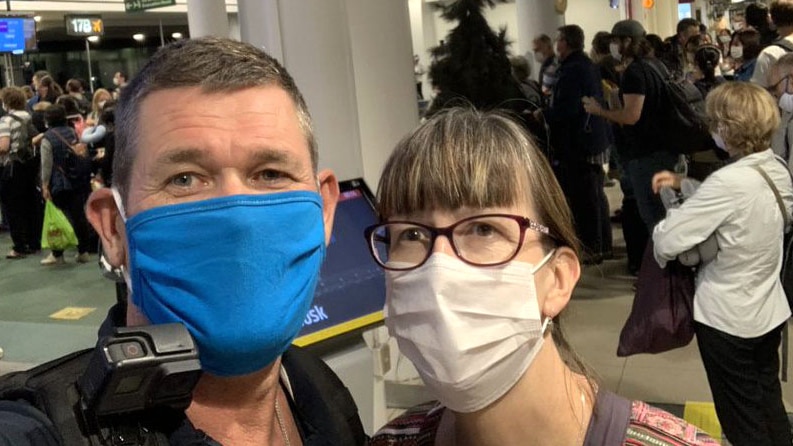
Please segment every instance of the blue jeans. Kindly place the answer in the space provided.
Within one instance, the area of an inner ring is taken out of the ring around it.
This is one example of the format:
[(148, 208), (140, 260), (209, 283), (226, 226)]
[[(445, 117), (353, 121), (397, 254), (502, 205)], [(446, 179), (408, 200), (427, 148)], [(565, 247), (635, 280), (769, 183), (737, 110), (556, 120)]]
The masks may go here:
[(655, 173), (665, 170), (672, 171), (678, 158), (677, 154), (665, 151), (659, 151), (640, 158), (627, 161), (628, 176), (630, 179), (640, 216), (647, 227), (649, 233), (651, 234), (655, 225), (665, 217), (666, 211), (659, 197), (652, 190), (652, 179)]

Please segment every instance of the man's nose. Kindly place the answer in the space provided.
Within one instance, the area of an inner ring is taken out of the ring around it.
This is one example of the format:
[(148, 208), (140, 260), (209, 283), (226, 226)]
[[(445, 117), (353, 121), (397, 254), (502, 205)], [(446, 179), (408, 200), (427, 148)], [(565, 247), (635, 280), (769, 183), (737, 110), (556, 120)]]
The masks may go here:
[(240, 195), (256, 193), (249, 186), (247, 183), (246, 178), (237, 172), (233, 171), (224, 171), (219, 178), (220, 188), (220, 192), (222, 196)]

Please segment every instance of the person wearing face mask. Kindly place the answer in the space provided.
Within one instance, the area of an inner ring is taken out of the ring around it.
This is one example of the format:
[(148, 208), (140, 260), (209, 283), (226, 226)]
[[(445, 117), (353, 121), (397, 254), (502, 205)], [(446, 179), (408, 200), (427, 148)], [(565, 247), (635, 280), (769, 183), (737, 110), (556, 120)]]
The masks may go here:
[(627, 176), (631, 184), (641, 218), (650, 234), (655, 224), (665, 216), (664, 206), (651, 189), (651, 180), (654, 173), (664, 170), (671, 170), (678, 159), (677, 148), (667, 145), (668, 136), (663, 125), (670, 106), (666, 93), (664, 79), (656, 73), (654, 68), (665, 71), (662, 63), (652, 56), (653, 50), (645, 38), (645, 30), (639, 22), (634, 20), (624, 20), (616, 23), (612, 29), (612, 39), (609, 47), (611, 55), (622, 62), (625, 67), (620, 84), (620, 92), (624, 107), (617, 109), (605, 109), (596, 99), (587, 97), (582, 99), (586, 112), (596, 116), (600, 116), (622, 126), (625, 139), (621, 153)]
[(558, 67), (558, 61), (554, 51), (552, 39), (547, 34), (542, 34), (534, 38), (532, 43), (535, 62), (541, 64), (538, 73), (538, 81), (542, 88), (543, 93), (547, 99), (550, 95), (556, 82), (556, 70)]
[(780, 112), (780, 126), (774, 134), (771, 145), (774, 152), (790, 163), (792, 157), (791, 144), (793, 140), (793, 86), (790, 78), (793, 76), (793, 53), (784, 55), (773, 65), (769, 74), (769, 90), (776, 99)]
[[(771, 19), (776, 28), (779, 38), (763, 48), (758, 57), (751, 81), (763, 87), (769, 87), (768, 80), (768, 74), (772, 65), (781, 57), (793, 49), (793, 0), (774, 0), (769, 7), (769, 11)], [(761, 33), (761, 42), (763, 37)]]
[(383, 221), (367, 229), (365, 235), (375, 261), (386, 270), (386, 324), (403, 354), (413, 363), (434, 401), (413, 408), (375, 433), (370, 445), (479, 445), (601, 445), (650, 444), (716, 445), (715, 441), (683, 421), (638, 401), (628, 401), (598, 386), (586, 367), (566, 342), (561, 317), (580, 275), (579, 253), (570, 212), (549, 164), (520, 125), (502, 114), (455, 108), (433, 117), (405, 137), (397, 146), (384, 167), (378, 189), (378, 211)]
[[(113, 307), (100, 333), (104, 337), (113, 327), (180, 323), (188, 330), (197, 347), (202, 373), (193, 391), (190, 406), (156, 427), (141, 424), (123, 439), (137, 444), (135, 435), (145, 436), (146, 444), (200, 445), (364, 445), (367, 439), (349, 391), (323, 362), (291, 344), (299, 331), (311, 303), (331, 233), (339, 187), (333, 171), (318, 169), (318, 149), (306, 103), (290, 75), (278, 61), (249, 43), (208, 37), (178, 41), (160, 49), (125, 88), (117, 107), (113, 187), (94, 190), (86, 206), (87, 218), (100, 235), (107, 263), (121, 270), (130, 293), (125, 306)], [(0, 401), (0, 445), (89, 444), (69, 405), (55, 426), (34, 400)], [(86, 355), (69, 358), (67, 365), (83, 371), (73, 361)]]
[(119, 71), (114, 74), (112, 81), (115, 88), (113, 91), (113, 98), (118, 99), (121, 93), (123, 88), (127, 85), (127, 75), (123, 72)]
[(686, 73), (685, 69), (689, 62), (689, 53), (693, 55), (693, 51), (688, 51), (687, 44), (691, 38), (697, 37), (701, 38), (699, 24), (698, 20), (691, 18), (684, 18), (677, 23), (675, 35), (667, 38), (664, 42), (668, 47), (668, 51), (658, 56), (675, 78), (682, 78)]
[[(716, 144), (730, 156), (729, 162), (706, 179), (692, 196), (657, 225), (653, 234), (655, 258), (661, 266), (714, 234), (719, 246), (716, 258), (698, 268), (694, 300), (694, 326), (698, 345), (722, 430), (732, 446), (790, 445), (793, 437), (783, 402), (778, 374), (780, 366), (778, 352), (783, 328), (792, 314), (779, 278), (782, 258), (782, 243), (785, 219), (780, 208), (782, 204), (788, 216), (793, 208), (793, 186), (790, 173), (769, 147), (772, 135), (779, 123), (775, 101), (767, 91), (752, 83), (730, 82), (716, 88), (707, 96), (706, 109), (711, 131)], [(668, 171), (659, 173), (653, 179), (654, 191), (666, 186), (680, 189), (680, 177)], [(776, 194), (767, 181), (772, 182), (780, 197)]]
[(736, 32), (733, 36), (732, 43), (730, 47), (729, 54), (733, 61), (734, 71), (734, 80), (747, 82), (751, 80), (753, 75), (757, 59), (762, 49), (760, 42), (760, 34), (755, 30), (751, 28), (747, 28)]
[(92, 100), (91, 106), (91, 110), (86, 118), (86, 124), (90, 126), (94, 125), (98, 122), (101, 111), (104, 105), (108, 101), (112, 99), (111, 93), (107, 90), (103, 88), (98, 88), (94, 93)]

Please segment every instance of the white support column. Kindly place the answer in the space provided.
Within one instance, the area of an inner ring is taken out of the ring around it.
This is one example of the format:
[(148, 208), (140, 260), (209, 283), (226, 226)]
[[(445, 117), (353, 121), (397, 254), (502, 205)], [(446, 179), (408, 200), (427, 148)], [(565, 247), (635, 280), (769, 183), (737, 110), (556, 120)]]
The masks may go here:
[(187, 0), (188, 13), (188, 21), (190, 36), (192, 38), (207, 36), (228, 37), (229, 33), (228, 19), (224, 0)]
[[(320, 168), (331, 168), (340, 180), (363, 177), (372, 189), (376, 187), (384, 163), (398, 141), (418, 123), (418, 105), (416, 99), (413, 70), (409, 12), (407, 0), (238, 0), (240, 33), (243, 40), (263, 49), (280, 60), (292, 76), (305, 99), (312, 118), (319, 148)], [(358, 406), (365, 429), (370, 434), (384, 422), (384, 386), (375, 380), (371, 353), (362, 343), (324, 357), (350, 390)]]
[(526, 56), (530, 64), (532, 64), (532, 72), (536, 76), (540, 65), (535, 63), (532, 53), (532, 42), (537, 35), (542, 34), (546, 34), (552, 38), (555, 36), (559, 27), (564, 25), (564, 16), (557, 13), (554, 7), (554, 2), (550, 0), (516, 0), (517, 23), (518, 31), (517, 29), (518, 40), (517, 45), (513, 47), (513, 53)]
[(279, 18), (279, 0), (238, 0), (238, 12), (241, 40), (262, 49), (283, 63), (283, 51), (281, 41), (281, 31)]

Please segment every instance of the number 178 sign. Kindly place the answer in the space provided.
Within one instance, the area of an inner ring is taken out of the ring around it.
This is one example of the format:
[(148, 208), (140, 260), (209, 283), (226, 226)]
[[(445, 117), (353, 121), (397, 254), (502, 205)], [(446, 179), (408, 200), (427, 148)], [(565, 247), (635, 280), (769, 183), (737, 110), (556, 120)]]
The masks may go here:
[(67, 15), (65, 17), (66, 31), (67, 35), (76, 36), (85, 36), (104, 35), (104, 25), (101, 16), (95, 15)]

